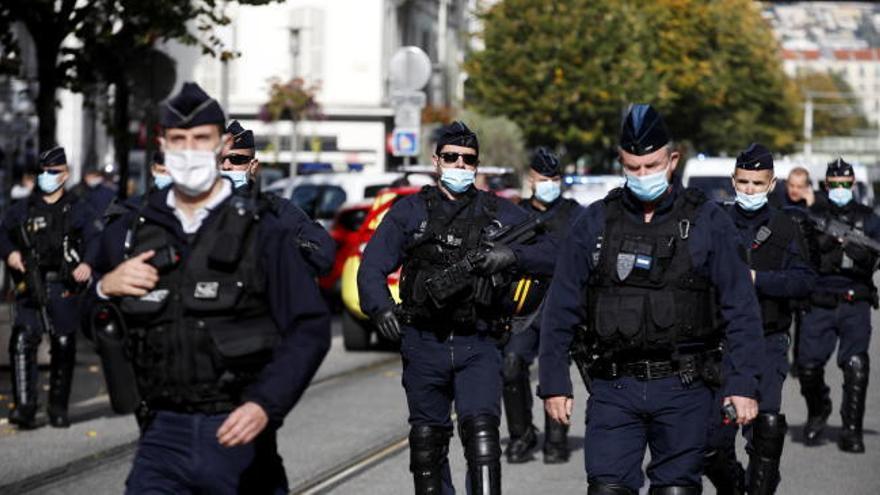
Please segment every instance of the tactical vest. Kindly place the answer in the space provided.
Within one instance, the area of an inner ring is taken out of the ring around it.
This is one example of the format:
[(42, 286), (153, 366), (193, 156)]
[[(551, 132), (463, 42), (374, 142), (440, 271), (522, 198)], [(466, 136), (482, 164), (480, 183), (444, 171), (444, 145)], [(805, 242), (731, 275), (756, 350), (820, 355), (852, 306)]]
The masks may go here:
[(438, 188), (426, 186), (417, 194), (426, 204), (427, 217), (410, 243), (406, 246), (400, 281), (400, 293), (405, 314), (415, 320), (430, 321), (436, 325), (471, 326), (477, 321), (477, 308), (473, 300), (473, 287), (476, 277), (471, 282), (471, 288), (460, 292), (444, 303), (442, 308), (436, 306), (425, 290), (425, 282), (439, 272), (464, 259), (468, 252), (479, 247), (484, 231), (495, 219), (498, 207), (498, 197), (473, 189), (457, 200), (452, 208), (442, 204), (441, 192)]
[[(873, 263), (865, 267), (851, 258), (844, 252), (843, 245), (835, 239), (820, 231), (816, 231), (818, 255), (818, 271), (820, 275), (839, 275), (847, 277), (858, 283), (868, 287), (873, 287)], [(841, 213), (835, 215), (829, 209), (820, 213), (827, 218), (833, 218), (846, 224), (856, 230), (863, 233), (866, 218), (872, 213), (870, 209), (859, 204), (853, 204)]]
[(28, 201), (28, 217), (25, 223), (25, 227), (32, 243), (36, 250), (40, 261), (40, 269), (46, 271), (62, 271), (66, 264), (79, 264), (80, 258), (78, 252), (80, 240), (70, 234), (70, 220), (73, 203), (72, 197), (65, 195), (55, 204), (50, 205), (43, 202), (38, 196)]
[(229, 411), (239, 403), (242, 389), (252, 382), (265, 364), (269, 362), (274, 347), (280, 339), (279, 330), (272, 319), (265, 290), (266, 282), (257, 242), (257, 227), (261, 210), (245, 198), (231, 197), (216, 217), (208, 220), (193, 237), (187, 259), (181, 259), (173, 235), (162, 226), (140, 215), (129, 232), (127, 250), (132, 255), (153, 249), (157, 253), (151, 260), (160, 272), (160, 279), (154, 290), (140, 298), (124, 297), (119, 307), (128, 324), (128, 340), (141, 396), (153, 408), (213, 413)]
[(676, 199), (671, 212), (646, 223), (625, 212), (621, 188), (609, 193), (605, 200), (606, 218), (604, 233), (593, 259), (595, 264), (588, 282), (587, 301), (592, 327), (603, 347), (612, 352), (635, 351), (674, 351), (679, 342), (702, 340), (718, 335), (715, 320), (714, 292), (708, 279), (694, 270), (688, 245), (698, 209), (707, 199), (698, 190), (686, 189)]
[[(778, 271), (783, 269), (788, 247), (795, 241), (798, 227), (790, 217), (779, 211), (774, 211), (769, 221), (758, 229), (748, 248), (748, 261), (751, 268), (756, 271)], [(792, 317), (791, 298), (778, 298), (759, 295), (759, 299), (765, 335), (785, 331), (790, 327)]]

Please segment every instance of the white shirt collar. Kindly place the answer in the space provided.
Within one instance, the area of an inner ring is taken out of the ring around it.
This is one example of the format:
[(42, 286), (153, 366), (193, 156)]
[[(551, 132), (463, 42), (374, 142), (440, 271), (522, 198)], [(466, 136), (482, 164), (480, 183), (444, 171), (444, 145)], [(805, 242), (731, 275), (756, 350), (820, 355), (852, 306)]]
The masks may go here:
[(221, 187), (220, 191), (211, 197), (207, 203), (195, 211), (195, 216), (191, 219), (187, 218), (180, 210), (176, 208), (176, 190), (172, 188), (168, 193), (166, 199), (166, 205), (171, 208), (175, 216), (180, 222), (184, 233), (189, 234), (193, 234), (198, 231), (204, 221), (209, 215), (211, 211), (232, 195), (232, 186), (230, 182), (231, 181), (220, 179)]

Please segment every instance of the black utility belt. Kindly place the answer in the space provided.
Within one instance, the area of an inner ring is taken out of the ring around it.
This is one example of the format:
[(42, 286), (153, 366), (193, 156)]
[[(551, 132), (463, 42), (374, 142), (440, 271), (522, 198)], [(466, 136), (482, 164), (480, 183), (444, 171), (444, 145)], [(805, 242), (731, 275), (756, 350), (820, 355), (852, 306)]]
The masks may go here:
[(866, 288), (854, 288), (840, 292), (815, 292), (811, 294), (811, 301), (813, 305), (820, 307), (832, 308), (842, 303), (852, 303), (865, 301), (866, 302), (876, 303), (877, 294), (875, 290)]
[(678, 360), (666, 360), (658, 361), (644, 360), (624, 362), (607, 361), (599, 360), (590, 371), (590, 377), (607, 380), (612, 380), (622, 377), (631, 377), (641, 381), (657, 380), (672, 377), (678, 377), (685, 383), (690, 383), (701, 377), (703, 356), (689, 356)]
[(210, 415), (230, 413), (238, 407), (237, 404), (231, 401), (220, 401), (200, 403), (180, 403), (169, 401), (149, 401), (148, 408), (151, 411), (167, 411), (186, 414), (203, 414)]

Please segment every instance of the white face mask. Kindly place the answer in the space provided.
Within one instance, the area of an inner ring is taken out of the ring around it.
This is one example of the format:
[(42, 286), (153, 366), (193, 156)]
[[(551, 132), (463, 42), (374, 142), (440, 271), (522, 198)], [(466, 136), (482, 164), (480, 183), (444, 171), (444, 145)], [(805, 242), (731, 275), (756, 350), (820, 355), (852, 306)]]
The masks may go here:
[(206, 192), (214, 185), (219, 173), (217, 166), (216, 154), (211, 151), (184, 150), (180, 151), (165, 151), (165, 166), (176, 188), (188, 196), (197, 196)]

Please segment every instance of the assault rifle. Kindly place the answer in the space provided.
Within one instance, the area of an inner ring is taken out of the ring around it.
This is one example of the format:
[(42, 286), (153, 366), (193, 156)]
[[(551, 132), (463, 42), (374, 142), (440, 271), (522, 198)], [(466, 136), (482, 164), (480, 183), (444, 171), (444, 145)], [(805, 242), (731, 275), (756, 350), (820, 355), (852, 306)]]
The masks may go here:
[(19, 232), (23, 246), (22, 254), (24, 258), (25, 268), (24, 278), (17, 289), (19, 293), (27, 292), (37, 305), (39, 315), (44, 331), (50, 334), (54, 334), (54, 328), (48, 314), (48, 293), (43, 274), (40, 268), (40, 259), (39, 254), (30, 237), (25, 224), (19, 226)]
[(485, 235), (481, 246), (467, 253), (463, 259), (433, 276), (425, 281), (426, 292), (431, 298), (437, 308), (443, 308), (451, 297), (472, 286), (475, 290), (474, 299), (476, 303), (486, 306), (492, 304), (492, 296), (496, 288), (504, 284), (504, 276), (500, 273), (485, 277), (481, 277), (475, 284), (474, 277), (478, 267), (494, 243), (512, 244), (525, 242), (535, 236), (537, 229), (547, 220), (547, 214), (532, 217), (521, 223), (491, 230)]
[(851, 244), (869, 250), (875, 258), (880, 258), (880, 242), (869, 237), (859, 230), (851, 227), (845, 223), (835, 219), (813, 215), (809, 215), (809, 219), (817, 229), (827, 235), (835, 238), (841, 241), (843, 245)]

